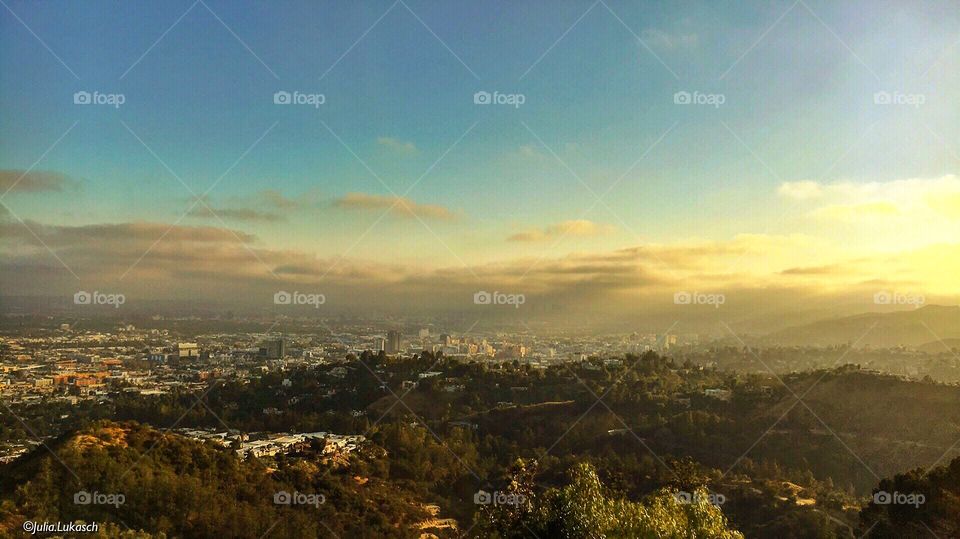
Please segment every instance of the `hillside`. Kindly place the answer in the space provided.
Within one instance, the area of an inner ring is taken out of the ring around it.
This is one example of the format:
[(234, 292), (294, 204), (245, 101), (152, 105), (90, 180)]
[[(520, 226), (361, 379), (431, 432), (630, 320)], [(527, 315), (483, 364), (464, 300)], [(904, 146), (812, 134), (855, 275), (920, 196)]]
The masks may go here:
[(851, 316), (821, 320), (809, 324), (792, 327), (770, 334), (763, 339), (764, 343), (792, 346), (836, 345), (857, 343), (857, 346), (888, 347), (902, 346), (930, 348), (930, 343), (950, 339), (960, 339), (960, 306), (944, 306), (931, 305), (912, 310), (884, 313), (868, 313)]
[(954, 354), (958, 350), (960, 350), (960, 338), (945, 338), (941, 340), (935, 340), (925, 344), (915, 347), (918, 351), (930, 354), (937, 354), (949, 352)]
[[(0, 536), (7, 536), (20, 529), (25, 520), (98, 522), (115, 530), (138, 530), (157, 537), (233, 537), (237, 538), (282, 537), (329, 537), (332, 533), (344, 537), (409, 537), (430, 515), (411, 494), (377, 480), (352, 475), (353, 470), (329, 470), (305, 458), (284, 462), (274, 470), (255, 460), (240, 461), (231, 450), (208, 443), (202, 443), (135, 423), (101, 422), (48, 443), (50, 451), (43, 447), (0, 469)], [(275, 496), (290, 492), (291, 504), (276, 503)]]
[(956, 517), (960, 511), (960, 457), (945, 465), (929, 469), (919, 468), (881, 480), (874, 492), (871, 503), (861, 511), (860, 517), (862, 530), (869, 530), (869, 536), (881, 539), (907, 539), (927, 537), (960, 537), (960, 520)]
[[(792, 393), (764, 408), (754, 419), (761, 425), (775, 425), (754, 450), (755, 454), (779, 455), (780, 463), (813, 470), (816, 475), (837, 478), (858, 476), (860, 487), (875, 480), (871, 471), (882, 476), (918, 466), (930, 466), (958, 455), (956, 442), (960, 437), (960, 390), (955, 386), (920, 383), (853, 371), (844, 373), (833, 371), (822, 377), (818, 374), (791, 375), (784, 378), (806, 405), (797, 405)], [(825, 457), (832, 454), (833, 458), (815, 458), (818, 453)]]

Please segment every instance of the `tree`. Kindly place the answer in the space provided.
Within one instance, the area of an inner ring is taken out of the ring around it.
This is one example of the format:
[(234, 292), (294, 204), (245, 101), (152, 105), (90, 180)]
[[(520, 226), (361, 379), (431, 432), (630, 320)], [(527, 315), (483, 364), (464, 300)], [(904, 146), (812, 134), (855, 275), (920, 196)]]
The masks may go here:
[(742, 539), (742, 534), (728, 528), (727, 520), (719, 508), (709, 502), (705, 488), (695, 490), (689, 502), (683, 501), (671, 490), (661, 489), (641, 502), (610, 498), (592, 465), (584, 463), (574, 466), (570, 473), (570, 483), (560, 488), (550, 488), (541, 496), (535, 495), (533, 467), (519, 460), (511, 470), (511, 478), (507, 490), (508, 494), (525, 494), (516, 507), (484, 506), (478, 514), (476, 527), (487, 536), (505, 539), (532, 535), (565, 539), (647, 538), (652, 539)]
[(860, 513), (861, 529), (870, 531), (871, 537), (886, 538), (924, 537), (932, 534), (942, 537), (960, 537), (960, 458), (956, 458), (947, 465), (927, 471), (921, 468), (880, 481), (872, 500)]

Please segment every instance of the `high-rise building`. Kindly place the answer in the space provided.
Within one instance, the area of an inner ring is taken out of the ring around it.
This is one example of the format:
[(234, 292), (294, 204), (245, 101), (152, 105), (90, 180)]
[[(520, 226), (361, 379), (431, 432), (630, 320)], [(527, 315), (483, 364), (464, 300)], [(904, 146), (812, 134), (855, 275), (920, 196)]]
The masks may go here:
[(386, 347), (386, 353), (391, 354), (395, 354), (400, 352), (401, 348), (401, 333), (396, 330), (391, 330), (387, 332)]
[(195, 343), (178, 343), (177, 348), (177, 355), (179, 359), (195, 359), (199, 358), (199, 346)]
[(268, 359), (285, 359), (285, 342), (283, 338), (280, 338), (275, 340), (267, 341), (260, 348), (260, 355)]

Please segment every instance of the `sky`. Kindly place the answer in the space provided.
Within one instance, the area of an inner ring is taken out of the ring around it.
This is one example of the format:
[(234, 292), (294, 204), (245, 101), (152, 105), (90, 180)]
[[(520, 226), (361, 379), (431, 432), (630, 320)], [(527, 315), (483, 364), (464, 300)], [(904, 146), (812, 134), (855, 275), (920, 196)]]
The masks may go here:
[[(960, 9), (950, 2), (584, 2), (221, 2), (31, 2), (4, 0), (0, 23), (0, 294), (71, 295), (79, 290), (103, 290), (143, 299), (236, 300), (272, 308), (274, 291), (299, 290), (325, 294), (327, 307), (472, 309), (474, 292), (498, 290), (527, 296), (526, 308), (611, 314), (676, 305), (676, 293), (725, 294), (723, 308), (741, 313), (768, 309), (869, 310), (928, 302), (957, 303), (960, 224)], [(905, 300), (877, 304), (879, 291)]]

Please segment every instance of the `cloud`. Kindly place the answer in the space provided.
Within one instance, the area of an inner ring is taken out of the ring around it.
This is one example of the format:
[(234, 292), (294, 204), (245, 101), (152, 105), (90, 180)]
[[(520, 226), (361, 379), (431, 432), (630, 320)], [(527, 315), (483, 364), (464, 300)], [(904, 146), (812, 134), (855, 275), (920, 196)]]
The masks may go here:
[(391, 137), (378, 137), (377, 143), (392, 150), (402, 153), (410, 154), (415, 153), (418, 151), (416, 147), (412, 142), (404, 141)]
[(935, 211), (939, 214), (951, 220), (955, 220), (960, 219), (960, 191), (956, 192), (951, 192), (929, 193), (924, 196), (925, 202)]
[(267, 212), (249, 208), (219, 208), (215, 209), (205, 204), (197, 204), (187, 215), (196, 218), (213, 219), (220, 218), (226, 220), (249, 221), (258, 221), (275, 222), (280, 220), (284, 217), (276, 213)]
[(26, 219), (23, 224), (10, 220), (0, 221), (0, 241), (14, 241), (32, 244), (41, 243), (51, 247), (65, 247), (78, 248), (83, 245), (97, 244), (102, 246), (113, 245), (123, 242), (132, 243), (153, 242), (161, 238), (176, 242), (206, 243), (229, 242), (253, 243), (257, 236), (233, 229), (205, 226), (188, 226), (149, 222), (136, 222), (109, 224), (99, 224), (76, 226), (47, 225)]
[(30, 171), (6, 169), (0, 171), (0, 195), (8, 192), (17, 193), (59, 192), (76, 187), (77, 182), (66, 175), (57, 172), (47, 171)]
[(699, 36), (695, 33), (671, 33), (655, 28), (646, 28), (641, 33), (641, 40), (651, 47), (663, 50), (688, 49), (697, 47), (699, 43)]
[[(314, 206), (318, 206), (320, 199), (319, 193), (315, 190), (310, 190), (293, 197), (288, 197), (278, 190), (274, 189), (266, 189), (250, 195), (238, 195), (227, 197), (220, 204), (214, 203), (209, 196), (202, 197), (202, 204), (196, 204), (187, 215), (194, 218), (209, 219), (217, 219), (252, 222), (276, 222), (285, 220), (289, 213)], [(193, 205), (197, 198), (189, 198), (188, 204)]]
[(312, 199), (316, 198), (315, 193), (307, 193), (296, 198), (289, 198), (284, 196), (279, 190), (271, 189), (267, 189), (257, 193), (255, 199), (272, 208), (287, 210), (299, 208), (304, 206)]
[(823, 196), (823, 189), (818, 182), (807, 180), (802, 181), (790, 182), (783, 182), (778, 189), (778, 192), (781, 196), (797, 200), (806, 200), (818, 198)]
[[(910, 178), (880, 182), (862, 182), (844, 181), (832, 183), (823, 183), (807, 180), (796, 182), (784, 182), (777, 190), (782, 197), (798, 200), (819, 199), (826, 206), (855, 206), (874, 205), (874, 211), (890, 213), (878, 205), (884, 203), (890, 206), (895, 206), (902, 211), (940, 209), (951, 215), (953, 202), (960, 203), (960, 178), (951, 174), (935, 178)], [(946, 205), (941, 204), (945, 200), (949, 200)]]
[(439, 205), (425, 204), (419, 204), (408, 198), (403, 197), (387, 196), (355, 192), (334, 200), (333, 205), (336, 207), (351, 210), (389, 209), (393, 215), (405, 218), (412, 218), (417, 217), (445, 221), (457, 221), (458, 215), (447, 208)]
[(935, 178), (911, 178), (879, 182), (861, 182), (843, 181), (832, 183), (821, 183), (810, 181), (782, 183), (778, 190), (780, 196), (801, 201), (817, 200), (821, 205), (809, 212), (810, 216), (819, 219), (843, 221), (850, 223), (862, 222), (871, 226), (879, 219), (898, 219), (897, 224), (907, 219), (912, 227), (931, 231), (944, 224), (944, 219), (951, 221), (960, 221), (960, 178), (954, 175), (946, 175)]
[(569, 220), (547, 226), (541, 229), (533, 229), (511, 235), (506, 240), (517, 242), (530, 242), (543, 241), (563, 237), (595, 237), (612, 233), (617, 229), (610, 225), (598, 224), (588, 220), (578, 219), (580, 220)]
[[(527, 299), (522, 316), (550, 316), (572, 324), (624, 324), (636, 328), (638, 316), (648, 316), (652, 325), (677, 318), (672, 294), (683, 290), (727, 294), (723, 315), (733, 321), (764, 318), (766, 324), (783, 322), (782, 314), (803, 309), (831, 310), (850, 303), (842, 298), (862, 301), (858, 310), (869, 310), (878, 282), (918, 283), (917, 292), (957, 293), (959, 286), (954, 276), (960, 267), (960, 245), (945, 244), (912, 251), (893, 252), (849, 260), (842, 247), (828, 252), (815, 240), (800, 236), (740, 235), (725, 241), (705, 241), (641, 246), (539, 259), (532, 256), (469, 266), (427, 267), (376, 260), (364, 260), (265, 245), (254, 236), (229, 228), (142, 222), (63, 226), (26, 221), (39, 240), (19, 222), (0, 216), (0, 294), (68, 296), (77, 290), (77, 280), (59, 264), (60, 259), (79, 276), (84, 287), (126, 293), (129, 307), (136, 308), (138, 298), (179, 299), (203, 307), (219, 302), (274, 312), (273, 294), (279, 290), (325, 293), (327, 312), (401, 313), (408, 315), (462, 312), (477, 308), (471, 298), (480, 289), (526, 294)], [(697, 332), (695, 308), (683, 312), (683, 331)], [(716, 329), (716, 311), (708, 311), (713, 318), (700, 327), (709, 332)], [(507, 311), (486, 310), (484, 316), (500, 316)]]
[(521, 156), (527, 158), (542, 158), (543, 156), (534, 145), (521, 145), (518, 151)]
[(793, 267), (781, 271), (779, 275), (795, 275), (799, 276), (818, 275), (835, 275), (845, 272), (841, 265), (837, 264), (829, 264), (831, 265), (802, 267)]
[(813, 214), (818, 217), (833, 220), (850, 221), (855, 222), (875, 218), (886, 218), (900, 216), (901, 212), (897, 205), (891, 202), (883, 201), (877, 201), (868, 203), (841, 205), (833, 205), (827, 206), (817, 209)]

